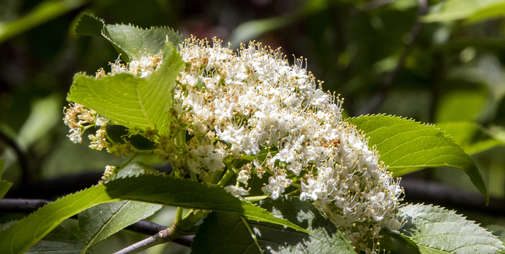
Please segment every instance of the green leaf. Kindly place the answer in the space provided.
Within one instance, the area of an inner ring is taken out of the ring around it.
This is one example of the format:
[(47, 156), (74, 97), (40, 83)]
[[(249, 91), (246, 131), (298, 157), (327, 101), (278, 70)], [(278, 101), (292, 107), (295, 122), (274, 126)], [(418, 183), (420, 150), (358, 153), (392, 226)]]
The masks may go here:
[(162, 206), (142, 202), (130, 201), (123, 201), (119, 202), (109, 203), (99, 205), (88, 209), (79, 215), (79, 226), (81, 234), (80, 239), (85, 243), (85, 247), (83, 248), (81, 253), (84, 253), (92, 246), (130, 225), (150, 216), (162, 208)]
[(104, 203), (125, 200), (131, 200), (192, 208), (212, 210), (233, 214), (239, 214), (251, 220), (271, 223), (289, 227), (300, 231), (308, 232), (302, 228), (286, 220), (275, 217), (266, 210), (245, 201), (238, 200), (216, 185), (208, 185), (181, 179), (174, 179), (167, 176), (149, 175), (118, 179), (104, 185), (97, 185), (76, 193), (68, 195), (54, 202), (43, 207), (19, 221), (12, 226), (0, 232), (0, 249), (10, 254), (21, 253), (29, 248), (39, 241), (53, 229), (64, 220), (89, 208)]
[(147, 29), (145, 29), (129, 25), (119, 24), (115, 24), (113, 25), (106, 25), (104, 30), (102, 31), (102, 35), (112, 43), (117, 48), (124, 52), (131, 59), (135, 59), (147, 54), (154, 55), (152, 54), (157, 54), (162, 51), (166, 43), (169, 42), (176, 46), (182, 41), (180, 35), (172, 29), (167, 27), (154, 27)]
[(463, 170), (470, 178), (473, 183), (484, 196), (488, 198), (487, 190), (481, 175), (472, 158), (468, 155), (439, 129), (435, 126), (422, 124), (411, 120), (392, 116), (382, 115), (367, 115), (348, 119), (348, 121), (364, 131), (369, 138), (369, 144), (375, 146), (380, 155), (380, 160), (384, 162), (388, 168), (394, 175), (399, 176), (425, 168), (430, 167), (453, 167)]
[(128, 133), (128, 128), (124, 127), (125, 126), (108, 124), (106, 126), (106, 132), (108, 137), (113, 141), (119, 143), (124, 143), (126, 142), (126, 138), (129, 132)]
[(113, 197), (120, 197), (125, 200), (134, 200), (155, 203), (191, 208), (212, 210), (231, 213), (240, 214), (250, 220), (266, 222), (289, 227), (303, 232), (307, 231), (288, 221), (273, 216), (266, 210), (256, 206), (246, 201), (241, 201), (227, 193), (224, 189), (216, 185), (208, 185), (181, 179), (174, 179), (170, 177), (164, 176), (145, 175), (140, 177), (119, 179), (107, 184), (107, 192)]
[(450, 252), (443, 251), (432, 248), (431, 248), (424, 246), (419, 246), (419, 251), (420, 249), (421, 254), (449, 254)]
[(71, 33), (75, 36), (100, 36), (103, 28), (104, 30), (105, 23), (102, 19), (95, 16), (91, 13), (83, 12), (75, 19), (72, 25), (71, 29)]
[(468, 18), (467, 17), (467, 22), (470, 23), (482, 21), (488, 19), (501, 17), (505, 16), (505, 2), (501, 1), (491, 1), (494, 2), (490, 4), (477, 9), (473, 14), (473, 15)]
[(352, 246), (342, 233), (336, 229), (332, 223), (324, 218), (311, 204), (297, 199), (281, 199), (275, 200), (267, 199), (260, 201), (262, 206), (280, 216), (308, 230), (310, 234), (295, 231), (275, 225), (248, 221), (237, 215), (229, 215), (221, 213), (213, 213), (207, 217), (198, 232), (192, 247), (192, 253), (261, 253), (265, 252), (272, 253), (355, 253)]
[(160, 131), (161, 134), (166, 134), (169, 130), (168, 126), (171, 118), (171, 110), (173, 103), (173, 92), (175, 84), (175, 80), (184, 63), (174, 47), (167, 44), (163, 61), (158, 70), (146, 78), (139, 78), (127, 73), (118, 74), (97, 79), (83, 74), (76, 74), (67, 99), (85, 106), (96, 111), (115, 123), (131, 128), (138, 128), (144, 130), (151, 128)]
[(148, 139), (142, 136), (142, 135), (137, 134), (132, 136), (129, 139), (130, 143), (137, 149), (142, 150), (151, 150), (155, 148), (156, 144)]
[[(264, 249), (270, 249), (274, 253), (282, 253), (286, 254), (293, 253), (329, 253), (357, 254), (350, 242), (344, 234), (336, 228), (334, 224), (323, 216), (320, 213), (311, 203), (302, 201), (296, 198), (285, 197), (276, 200), (266, 199), (260, 201), (261, 206), (274, 214), (294, 223), (308, 230), (311, 233), (300, 239), (300, 233), (276, 226), (264, 227), (264, 224), (253, 224), (261, 234), (260, 242)], [(295, 232), (299, 237), (294, 237)]]
[(41, 138), (47, 135), (48, 132), (61, 121), (61, 96), (52, 95), (47, 97), (37, 100), (31, 105), (31, 110), (30, 114), (23, 125), (17, 137), (17, 141), (22, 148), (26, 149), (36, 141)]
[(499, 240), (500, 239), (505, 245), (505, 226), (501, 225), (497, 225), (493, 224), (494, 225), (488, 225), (487, 227), (491, 232), (492, 230), (493, 235), (497, 236)]
[(416, 243), (409, 238), (403, 235), (398, 232), (394, 232), (388, 229), (384, 229), (380, 232), (382, 237), (380, 240), (380, 244), (381, 248), (387, 249), (389, 254), (417, 254), (422, 253)]
[(160, 172), (156, 170), (140, 164), (135, 162), (136, 163), (131, 163), (126, 166), (114, 175), (112, 176), (111, 180), (114, 180), (122, 178), (134, 177), (146, 174), (156, 175), (160, 175)]
[(487, 19), (499, 17), (505, 15), (505, 3), (500, 0), (447, 0), (431, 8), (429, 14), (424, 17), (422, 21), (429, 22), (448, 22), (456, 20), (464, 19), (469, 23), (481, 21)]
[(102, 19), (98, 18), (93, 15), (88, 13), (85, 13), (77, 18), (72, 30), (76, 35), (97, 36), (101, 35), (117, 48), (120, 53), (124, 53), (130, 60), (135, 59), (147, 54), (152, 55), (157, 54), (164, 49), (166, 43), (170, 42), (174, 45), (178, 45), (182, 40), (182, 36), (171, 28), (165, 27), (154, 27), (147, 29), (145, 29), (129, 25), (120, 24), (106, 25)]
[(400, 231), (414, 241), (420, 247), (421, 253), (505, 253), (505, 248), (502, 242), (485, 229), (481, 227), (476, 223), (467, 219), (461, 215), (457, 214), (453, 211), (439, 207), (428, 205), (417, 204), (413, 205), (408, 205), (404, 206), (399, 209), (399, 216), (406, 221)]
[(5, 180), (0, 179), (0, 199), (1, 199), (7, 194), (8, 190), (12, 187), (13, 183), (10, 182)]
[(66, 220), (53, 231), (45, 237), (39, 242), (34, 246), (28, 250), (25, 254), (79, 254), (84, 246), (77, 234), (78, 234), (79, 230), (78, 224), (77, 220)]
[(81, 0), (65, 0), (57, 1), (47, 0), (42, 2), (35, 7), (26, 15), (20, 18), (10, 22), (0, 22), (0, 43), (10, 38), (57, 17), (62, 15), (83, 5), (87, 1)]
[(449, 122), (445, 123), (441, 123), (436, 125), (441, 129), (453, 139), (455, 143), (462, 147), (464, 151), (468, 154), (476, 154), (492, 148), (497, 146), (501, 146), (505, 145), (503, 142), (495, 138), (482, 127), (478, 124), (473, 122)]
[(234, 215), (212, 212), (214, 213), (209, 214), (200, 227), (192, 246), (192, 254), (207, 253), (264, 253), (257, 242), (251, 235), (249, 230), (250, 228), (247, 221), (240, 215)]
[(68, 195), (56, 201), (41, 208), (35, 212), (20, 220), (12, 226), (0, 232), (0, 249), (8, 253), (22, 253), (39, 241), (57, 226), (65, 220), (85, 210), (86, 209), (105, 202), (119, 201), (119, 198), (112, 198), (106, 193), (104, 185), (97, 185), (82, 191)]
[(476, 90), (458, 90), (452, 91), (443, 95), (436, 110), (435, 118), (437, 123), (452, 121), (474, 121), (481, 118), (487, 102), (488, 102), (488, 91), (480, 90), (474, 89)]

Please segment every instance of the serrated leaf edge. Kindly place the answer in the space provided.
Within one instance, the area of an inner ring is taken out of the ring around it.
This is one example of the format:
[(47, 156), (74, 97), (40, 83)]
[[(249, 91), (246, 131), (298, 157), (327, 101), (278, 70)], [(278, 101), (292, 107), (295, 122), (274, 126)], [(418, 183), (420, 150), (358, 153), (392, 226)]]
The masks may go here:
[[(435, 213), (441, 213), (445, 212), (449, 215), (455, 216), (474, 226), (476, 226), (484, 232), (487, 236), (491, 238), (500, 245), (498, 249), (501, 253), (505, 253), (505, 247), (504, 243), (500, 240), (491, 232), (486, 228), (482, 226), (479, 222), (472, 220), (468, 219), (467, 216), (457, 213), (457, 211), (453, 210), (437, 205), (421, 203), (414, 204), (406, 204), (402, 205), (399, 209), (406, 206), (421, 207), (440, 209), (443, 211)], [(452, 250), (444, 250), (434, 246), (428, 244), (424, 246), (438, 250), (450, 252)], [(417, 245), (421, 245), (411, 238), (412, 233), (419, 233), (419, 231), (413, 231), (408, 235), (404, 235), (414, 241)]]
[[(470, 155), (465, 152), (461, 146), (456, 143), (454, 139), (450, 135), (440, 128), (434, 124), (428, 123), (419, 122), (411, 118), (404, 117), (400, 116), (397, 116), (381, 113), (377, 114), (367, 114), (348, 118), (351, 119), (358, 119), (362, 117), (374, 117), (376, 116), (388, 118), (388, 119), (405, 120), (411, 123), (418, 124), (428, 127), (432, 127), (441, 133), (441, 137), (445, 139), (453, 145), (458, 150), (462, 153), (468, 156), (468, 159), (470, 159), (476, 168), (476, 172), (481, 176), (479, 180), (485, 189), (481, 190), (474, 182), (470, 176), (466, 171), (467, 170), (462, 169), (468, 176), (477, 188), (483, 195), (486, 199), (486, 203), (488, 203), (490, 198), (489, 193), (483, 179), (478, 167), (475, 163)], [(379, 154), (379, 161), (381, 157), (377, 150), (376, 145), (372, 146), (373, 151)], [(363, 133), (366, 138), (367, 143), (369, 143), (369, 137), (364, 131)], [(349, 123), (357, 129), (359, 130), (359, 128), (353, 124)]]

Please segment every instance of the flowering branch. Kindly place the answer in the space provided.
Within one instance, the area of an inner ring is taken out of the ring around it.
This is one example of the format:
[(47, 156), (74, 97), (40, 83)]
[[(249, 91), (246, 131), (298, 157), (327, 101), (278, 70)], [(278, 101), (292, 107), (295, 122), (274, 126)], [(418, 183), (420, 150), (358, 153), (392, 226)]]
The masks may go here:
[(403, 66), (407, 57), (410, 53), (412, 47), (414, 43), (421, 31), (423, 26), (423, 22), (421, 21), (421, 17), (427, 13), (428, 9), (428, 5), (427, 0), (418, 0), (418, 17), (407, 38), (404, 49), (394, 69), (390, 72), (386, 74), (381, 87), (379, 91), (361, 111), (359, 114), (367, 114), (372, 113), (377, 111), (384, 101), (392, 85), (393, 81)]

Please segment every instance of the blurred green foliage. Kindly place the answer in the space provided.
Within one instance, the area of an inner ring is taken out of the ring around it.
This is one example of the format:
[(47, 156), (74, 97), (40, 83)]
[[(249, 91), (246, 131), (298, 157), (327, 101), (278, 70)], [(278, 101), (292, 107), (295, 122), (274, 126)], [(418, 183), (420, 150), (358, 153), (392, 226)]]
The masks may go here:
[[(363, 113), (383, 113), (399, 115), (428, 123), (442, 123), (442, 129), (470, 154), (483, 172), (491, 195), (500, 198), (505, 197), (505, 105), (505, 4), (502, 0), (430, 0), (424, 17), (419, 17), (419, 0), (360, 0), (324, 0), (290, 1), (268, 0), (232, 1), (117, 0), (105, 1), (79, 0), (0, 0), (0, 131), (17, 143), (22, 152), (26, 154), (28, 173), (33, 181), (57, 177), (71, 173), (102, 170), (103, 165), (117, 158), (88, 149), (85, 144), (76, 145), (69, 142), (62, 121), (62, 107), (74, 73), (82, 70), (91, 75), (100, 67), (108, 68), (108, 63), (119, 57), (113, 47), (103, 39), (92, 37), (74, 37), (69, 29), (78, 15), (85, 10), (104, 18), (107, 23), (134, 23), (142, 27), (157, 25), (170, 26), (186, 35), (193, 34), (199, 37), (217, 36), (236, 45), (250, 39), (260, 40), (274, 48), (281, 45), (289, 60), (292, 54), (307, 57), (308, 67), (318, 79), (324, 80), (324, 88), (342, 95), (346, 112), (351, 116)], [(11, 146), (0, 140), (0, 158), (6, 161), (3, 178), (20, 186), (23, 167)], [(461, 171), (444, 169), (427, 172), (413, 176), (440, 181), (467, 190), (475, 190), (470, 182)], [(107, 243), (120, 242), (120, 246), (139, 238), (131, 233), (122, 233), (96, 247), (107, 251)], [(168, 214), (165, 220), (170, 221), (173, 217), (173, 211), (161, 210)], [(420, 27), (418, 35), (412, 40), (414, 27)], [(370, 106), (378, 97), (379, 101), (374, 108)], [(395, 73), (390, 83), (391, 72)], [(151, 250), (162, 252), (161, 248)]]

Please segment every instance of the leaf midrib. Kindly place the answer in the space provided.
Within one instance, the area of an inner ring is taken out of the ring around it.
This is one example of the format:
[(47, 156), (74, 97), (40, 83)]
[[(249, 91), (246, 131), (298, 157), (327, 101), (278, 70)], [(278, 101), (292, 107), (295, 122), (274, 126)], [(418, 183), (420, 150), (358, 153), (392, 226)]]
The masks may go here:
[(149, 122), (154, 129), (156, 127), (154, 123), (150, 118), (148, 115), (144, 105), (144, 100), (143, 102), (142, 96), (140, 93), (140, 87), (142, 84), (143, 83), (139, 83), (135, 88), (137, 96), (137, 99), (139, 103), (141, 111), (145, 118), (147, 122)]

